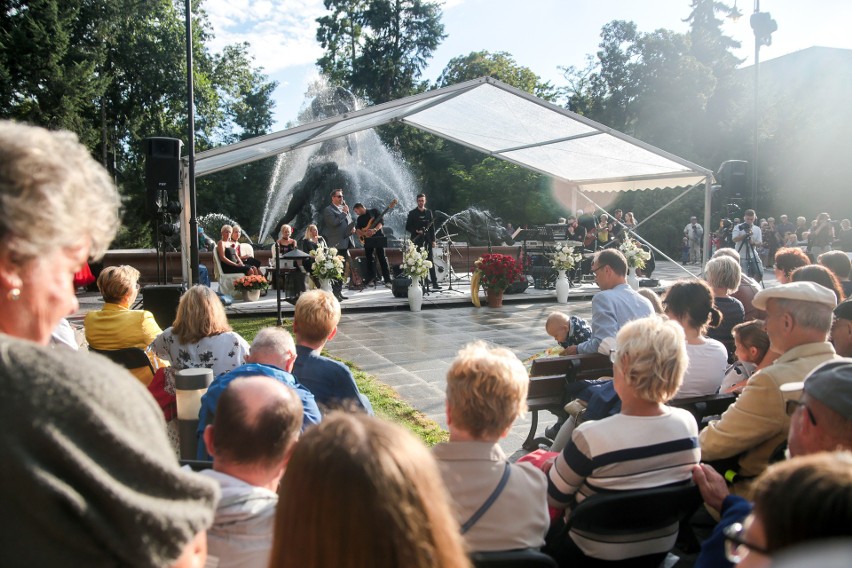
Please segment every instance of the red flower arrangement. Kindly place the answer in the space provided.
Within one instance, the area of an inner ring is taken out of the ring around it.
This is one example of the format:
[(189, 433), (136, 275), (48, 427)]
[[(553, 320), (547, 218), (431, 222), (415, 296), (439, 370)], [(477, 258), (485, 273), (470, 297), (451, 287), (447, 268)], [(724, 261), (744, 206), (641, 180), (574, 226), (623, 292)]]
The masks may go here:
[(509, 285), (522, 279), (523, 275), (522, 267), (520, 263), (516, 261), (514, 257), (507, 255), (494, 253), (492, 254), (485, 254), (476, 261), (472, 271), (478, 271), (481, 275), (481, 280), (483, 287), (489, 290), (501, 291), (506, 289)]
[(235, 289), (242, 291), (259, 290), (266, 290), (269, 286), (269, 282), (261, 275), (247, 275), (234, 280), (233, 284)]

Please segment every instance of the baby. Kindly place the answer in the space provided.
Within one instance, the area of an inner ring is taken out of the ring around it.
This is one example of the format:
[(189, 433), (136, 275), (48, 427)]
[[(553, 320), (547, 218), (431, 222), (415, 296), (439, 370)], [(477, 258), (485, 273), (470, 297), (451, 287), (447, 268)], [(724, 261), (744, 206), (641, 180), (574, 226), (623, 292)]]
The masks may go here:
[(585, 320), (576, 316), (567, 316), (560, 312), (552, 312), (546, 320), (545, 329), (548, 335), (552, 336), (563, 349), (582, 343), (590, 339), (592, 335), (591, 329)]

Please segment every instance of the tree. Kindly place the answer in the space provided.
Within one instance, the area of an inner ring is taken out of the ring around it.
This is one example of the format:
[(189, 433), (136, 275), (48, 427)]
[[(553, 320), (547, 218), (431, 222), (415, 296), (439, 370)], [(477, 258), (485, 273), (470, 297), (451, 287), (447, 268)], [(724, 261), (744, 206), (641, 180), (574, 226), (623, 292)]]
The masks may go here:
[(549, 101), (554, 101), (558, 94), (554, 87), (548, 82), (543, 82), (531, 69), (517, 64), (512, 55), (506, 52), (491, 53), (487, 51), (479, 51), (451, 59), (436, 82), (436, 87), (440, 88), (485, 76), (489, 76), (522, 90)]

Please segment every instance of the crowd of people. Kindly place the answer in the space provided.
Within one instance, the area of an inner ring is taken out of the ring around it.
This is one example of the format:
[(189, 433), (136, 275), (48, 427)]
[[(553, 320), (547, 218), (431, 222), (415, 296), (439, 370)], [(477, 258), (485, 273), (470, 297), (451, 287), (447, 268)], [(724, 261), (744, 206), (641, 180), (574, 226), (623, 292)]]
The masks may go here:
[[(498, 444), (525, 410), (529, 383), (525, 368), (512, 351), (475, 342), (461, 349), (447, 373), (446, 407), (449, 441), (430, 449), (405, 429), (376, 417), (347, 367), (321, 354), (337, 331), (341, 304), (322, 289), (303, 293), (296, 302), (292, 336), (282, 328), (263, 328), (250, 344), (231, 329), (217, 295), (199, 285), (182, 295), (174, 324), (162, 331), (148, 312), (130, 309), (138, 289), (138, 272), (126, 266), (103, 271), (97, 283), (106, 304), (88, 316), (86, 333), (99, 350), (145, 349), (149, 363), (129, 372), (100, 355), (51, 346), (52, 333), (77, 306), (72, 276), (87, 259), (101, 256), (118, 230), (120, 198), (108, 175), (71, 135), (0, 121), (0, 310), (0, 523), (4, 565), (258, 566), (339, 567), (470, 567), (471, 553), (543, 548), (563, 566), (585, 566), (600, 560), (635, 566), (658, 563), (674, 543), (678, 526), (617, 536), (563, 528), (577, 505), (600, 494), (697, 484), (707, 505), (723, 515), (717, 531), (705, 544), (699, 564), (723, 567), (725, 541), (731, 561), (777, 558), (796, 546), (832, 537), (849, 537), (852, 524), (852, 358), (852, 328), (852, 310), (843, 290), (816, 282), (823, 274), (793, 270), (788, 283), (740, 297), (743, 276), (731, 250), (719, 252), (708, 282), (677, 282), (661, 300), (634, 292), (625, 282), (627, 263), (620, 251), (606, 248), (595, 255), (591, 268), (602, 291), (593, 299), (590, 327), (571, 317), (554, 317), (547, 325), (568, 353), (608, 353), (614, 377), (603, 380), (617, 404), (595, 419), (566, 421), (563, 449), (538, 462), (534, 455), (512, 464)], [(202, 400), (197, 433), (200, 458), (212, 461), (203, 473), (180, 467), (167, 422), (175, 372), (192, 367), (210, 368), (216, 376)], [(727, 412), (701, 430), (691, 414), (666, 404), (680, 395), (720, 390), (726, 377), (741, 394)], [(234, 247), (224, 246), (224, 258), (251, 271)], [(763, 311), (764, 325), (747, 327), (751, 308)], [(728, 357), (741, 359), (742, 374), (729, 377)], [(770, 466), (785, 440), (792, 458)], [(708, 337), (708, 328), (724, 330), (719, 340)]]

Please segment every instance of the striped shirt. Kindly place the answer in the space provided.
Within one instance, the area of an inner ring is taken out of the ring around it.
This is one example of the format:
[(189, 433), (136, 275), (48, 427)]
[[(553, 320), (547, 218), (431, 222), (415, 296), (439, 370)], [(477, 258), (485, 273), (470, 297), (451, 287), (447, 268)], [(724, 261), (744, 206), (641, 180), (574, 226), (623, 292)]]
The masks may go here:
[[(577, 427), (568, 443), (551, 468), (548, 481), (548, 503), (554, 507), (565, 508), (596, 493), (652, 488), (690, 481), (692, 467), (700, 461), (697, 426), (693, 417), (685, 410), (667, 407), (663, 415), (650, 417), (619, 414), (597, 421), (584, 423)], [(616, 560), (667, 551), (671, 548), (677, 535), (677, 524), (664, 535), (656, 534), (645, 539), (640, 534), (626, 542), (622, 535), (618, 544), (600, 535), (580, 535), (571, 530), (571, 538), (587, 556), (609, 560)]]

